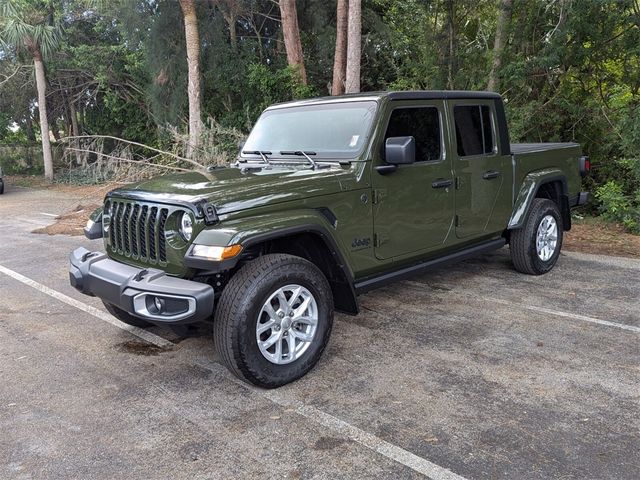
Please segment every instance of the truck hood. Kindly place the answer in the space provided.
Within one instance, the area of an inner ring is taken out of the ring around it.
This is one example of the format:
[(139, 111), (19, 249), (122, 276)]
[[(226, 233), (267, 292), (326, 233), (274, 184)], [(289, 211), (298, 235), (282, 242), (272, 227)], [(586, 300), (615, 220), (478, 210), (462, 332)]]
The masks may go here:
[(194, 202), (204, 200), (213, 204), (218, 214), (224, 214), (246, 209), (340, 192), (357, 188), (356, 161), (349, 165), (333, 165), (329, 168), (312, 169), (303, 167), (278, 167), (244, 170), (237, 168), (223, 168), (208, 172), (192, 172), (159, 176), (149, 180), (117, 189), (110, 193), (114, 196), (133, 197), (150, 201), (170, 204), (174, 202)]

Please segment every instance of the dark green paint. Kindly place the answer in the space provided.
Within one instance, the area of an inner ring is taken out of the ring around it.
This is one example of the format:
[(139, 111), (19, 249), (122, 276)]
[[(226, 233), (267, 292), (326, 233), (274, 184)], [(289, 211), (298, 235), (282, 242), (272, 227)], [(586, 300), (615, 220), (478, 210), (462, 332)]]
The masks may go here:
[[(518, 228), (539, 185), (552, 178), (563, 177), (570, 196), (575, 196), (581, 191), (577, 157), (581, 154), (579, 146), (568, 144), (515, 155), (502, 151), (505, 144), (495, 107), (496, 97), (474, 93), (467, 100), (464, 93), (449, 95), (445, 92), (423, 93), (414, 95), (379, 93), (300, 101), (271, 108), (284, 108), (316, 102), (347, 102), (353, 100), (373, 100), (379, 103), (369, 142), (360, 155), (349, 162), (325, 162), (330, 166), (314, 170), (305, 162), (282, 164), (275, 160), (272, 166), (261, 168), (246, 168), (248, 164), (206, 172), (194, 172), (163, 176), (113, 191), (112, 196), (144, 195), (147, 202), (177, 203), (172, 207), (167, 227), (167, 263), (154, 265), (176, 276), (189, 276), (193, 273), (182, 264), (189, 244), (180, 240), (177, 230), (177, 215), (186, 209), (185, 202), (207, 201), (215, 206), (220, 222), (206, 227), (202, 218), (196, 221), (192, 243), (214, 245), (246, 244), (256, 237), (304, 225), (320, 225), (333, 239), (347, 263), (347, 267), (355, 280), (397, 268), (415, 261), (437, 257), (479, 242), (501, 237), (507, 228)], [(381, 175), (374, 168), (384, 164), (381, 154), (384, 134), (391, 110), (399, 106), (435, 106), (441, 114), (443, 155), (440, 160), (400, 166), (392, 173)], [(491, 105), (496, 148), (490, 156), (458, 158), (452, 118), (452, 106), (465, 103)], [(145, 262), (113, 250), (106, 234), (105, 241), (109, 255), (124, 262), (145, 267)], [(453, 183), (449, 188), (432, 188), (432, 182), (449, 178)], [(329, 208), (338, 221), (334, 227), (321, 212), (322, 208)], [(482, 178), (487, 171), (497, 171), (501, 174), (495, 179)]]

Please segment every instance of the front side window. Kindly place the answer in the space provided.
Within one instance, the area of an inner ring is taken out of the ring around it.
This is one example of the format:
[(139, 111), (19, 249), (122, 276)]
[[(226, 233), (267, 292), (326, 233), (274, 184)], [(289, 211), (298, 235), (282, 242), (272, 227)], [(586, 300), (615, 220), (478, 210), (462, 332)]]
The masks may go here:
[(491, 111), (489, 106), (483, 105), (454, 106), (454, 115), (457, 144), (457, 152), (460, 157), (469, 156), (490, 154), (494, 152), (494, 138), (491, 120)]
[(394, 109), (391, 115), (385, 136), (385, 144), (388, 137), (394, 137), (413, 136), (415, 140), (416, 150), (416, 162), (439, 160), (441, 157), (441, 151), (442, 147), (441, 136), (440, 116), (437, 108), (433, 107), (422, 107), (418, 108), (398, 108)]
[(353, 102), (318, 104), (280, 108), (265, 111), (258, 120), (251, 132), (242, 151), (269, 151), (273, 157), (279, 157), (283, 151), (310, 151), (315, 153), (318, 158), (327, 159), (354, 158), (362, 151), (368, 139), (378, 103), (372, 101), (351, 101)]

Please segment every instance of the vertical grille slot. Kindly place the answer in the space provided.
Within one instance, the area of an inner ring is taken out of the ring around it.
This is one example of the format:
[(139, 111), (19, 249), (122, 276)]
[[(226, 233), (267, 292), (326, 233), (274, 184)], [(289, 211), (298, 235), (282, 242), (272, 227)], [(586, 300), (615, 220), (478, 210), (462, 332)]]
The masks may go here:
[(168, 215), (168, 209), (161, 209), (158, 228), (159, 246), (159, 260), (165, 263), (167, 259), (166, 254), (166, 246), (165, 227)]
[(158, 208), (153, 206), (150, 210), (150, 215), (148, 231), (149, 247), (149, 260), (157, 260), (157, 252), (156, 243), (157, 237), (156, 233)]
[(123, 251), (126, 255), (131, 253), (130, 248), (130, 217), (131, 213), (132, 205), (128, 203), (124, 209), (124, 212), (122, 220), (122, 229), (123, 247)]
[(147, 258), (147, 237), (146, 233), (147, 225), (148, 210), (148, 206), (143, 206), (141, 210), (140, 216), (138, 222), (138, 226), (140, 246), (140, 254), (141, 258)]
[(137, 204), (133, 207), (133, 211), (130, 220), (131, 244), (131, 251), (134, 256), (138, 256), (139, 252), (139, 237), (140, 231), (138, 223), (138, 219), (140, 212), (140, 205)]
[(123, 246), (122, 233), (122, 220), (124, 207), (124, 203), (118, 203), (118, 206), (116, 216), (116, 220), (115, 225), (117, 230), (116, 233), (116, 246), (117, 250), (122, 250)]

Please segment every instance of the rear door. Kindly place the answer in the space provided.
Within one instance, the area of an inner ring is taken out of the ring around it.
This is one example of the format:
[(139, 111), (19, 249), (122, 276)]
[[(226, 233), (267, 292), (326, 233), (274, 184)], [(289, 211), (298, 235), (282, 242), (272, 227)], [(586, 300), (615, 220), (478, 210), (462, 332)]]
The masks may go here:
[(511, 184), (512, 171), (510, 155), (502, 155), (498, 148), (499, 143), (495, 104), (494, 100), (461, 100), (448, 100), (449, 117), (452, 121), (451, 153), (453, 158), (456, 185), (455, 202), (455, 231), (458, 238), (477, 236), (494, 233), (506, 227), (502, 213), (505, 207), (511, 207)]
[(454, 211), (453, 175), (450, 157), (446, 156), (445, 141), (447, 136), (444, 101), (406, 102), (397, 101), (391, 103), (385, 115), (385, 135), (379, 142), (379, 156), (373, 165), (384, 165), (384, 144), (388, 137), (413, 136), (416, 142), (416, 163), (408, 165), (401, 165), (392, 173), (382, 174), (373, 170), (374, 206), (375, 254), (378, 259), (386, 259), (420, 252), (443, 244), (452, 226)]

